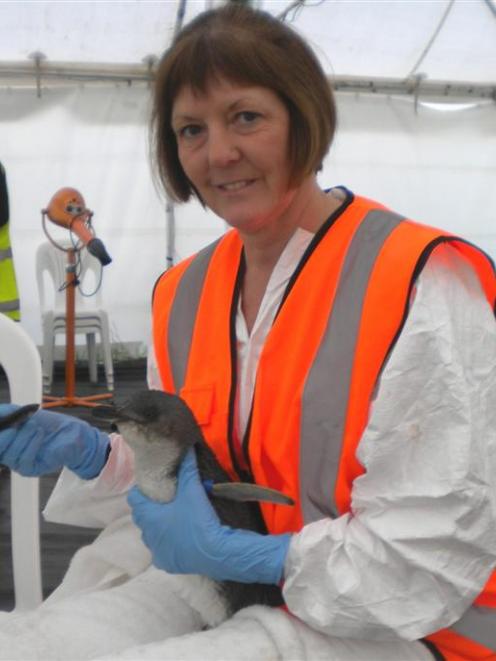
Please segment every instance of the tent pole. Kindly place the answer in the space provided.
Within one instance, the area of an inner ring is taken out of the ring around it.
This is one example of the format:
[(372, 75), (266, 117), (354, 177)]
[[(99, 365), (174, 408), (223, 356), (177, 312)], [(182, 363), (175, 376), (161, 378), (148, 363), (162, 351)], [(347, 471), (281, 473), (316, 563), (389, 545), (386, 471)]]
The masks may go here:
[[(174, 265), (175, 247), (175, 211), (174, 204), (168, 196), (166, 206), (166, 259), (167, 269), (172, 267)], [(179, 32), (183, 24), (186, 8), (187, 0), (179, 0), (174, 31), (174, 38)]]

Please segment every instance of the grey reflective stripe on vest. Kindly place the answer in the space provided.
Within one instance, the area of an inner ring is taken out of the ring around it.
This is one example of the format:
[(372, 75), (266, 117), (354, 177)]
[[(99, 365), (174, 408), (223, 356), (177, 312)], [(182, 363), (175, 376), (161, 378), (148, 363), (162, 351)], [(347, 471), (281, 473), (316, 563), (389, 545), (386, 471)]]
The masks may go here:
[(326, 517), (336, 517), (338, 513), (333, 498), (339, 464), (355, 350), (364, 299), (372, 269), (386, 239), (403, 218), (393, 213), (374, 209), (368, 213), (357, 230), (346, 255), (330, 317), (314, 362), (308, 375), (303, 394), (300, 449), (300, 492), (302, 511), (305, 524)]
[(13, 255), (12, 252), (11, 248), (10, 247), (5, 249), (0, 249), (0, 261), (6, 260), (7, 259), (11, 259)]
[(496, 609), (477, 606), (471, 606), (466, 612), (457, 622), (450, 627), (450, 629), (461, 635), (466, 637), (488, 648), (492, 651), (496, 651)]
[(15, 300), (7, 301), (0, 301), (0, 312), (2, 313), (19, 311), (20, 307), (20, 303), (19, 299), (13, 299)]
[(193, 259), (186, 269), (181, 278), (176, 291), (169, 318), (168, 340), (168, 351), (176, 393), (179, 393), (184, 384), (196, 315), (202, 291), (206, 273), (212, 256), (220, 240), (220, 239), (200, 251)]

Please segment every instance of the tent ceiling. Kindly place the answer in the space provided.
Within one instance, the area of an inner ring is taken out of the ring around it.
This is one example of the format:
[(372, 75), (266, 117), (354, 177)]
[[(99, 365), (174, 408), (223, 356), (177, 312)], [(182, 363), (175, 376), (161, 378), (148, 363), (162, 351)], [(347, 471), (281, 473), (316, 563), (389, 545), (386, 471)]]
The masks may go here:
[(300, 10), (294, 24), (302, 30), (318, 48), (327, 70), (338, 75), (373, 76), (404, 78), (409, 75), (448, 9), (448, 15), (433, 44), (417, 71), (425, 73), (429, 79), (496, 83), (496, 17), (484, 0), (438, 0), (421, 2), (417, 0), (369, 1), (350, 2), (337, 0)]
[[(22, 305), (23, 325), (37, 342), (41, 340), (40, 309), (35, 284), (35, 252), (43, 236), (39, 214), (55, 191), (66, 185), (77, 186), (95, 213), (95, 228), (115, 260), (105, 275), (104, 300), (112, 321), (112, 343), (133, 356), (149, 335), (149, 291), (172, 257), (176, 261), (197, 251), (225, 231), (225, 223), (193, 202), (175, 207), (175, 222), (166, 222), (166, 206), (152, 184), (147, 136), (150, 96), (145, 82), (134, 84), (76, 84), (67, 77), (86, 73), (146, 77), (145, 56), (159, 56), (170, 41), (176, 20), (177, 0), (153, 2), (131, 0), (127, 2), (0, 2), (0, 155), (8, 174), (11, 209), (11, 236)], [(496, 129), (496, 115), (493, 102), (467, 103), (456, 112), (444, 112), (420, 102), (414, 114), (412, 98), (398, 98), (392, 93), (386, 97), (376, 94), (337, 94), (339, 129), (318, 181), (324, 186), (343, 183), (360, 194), (379, 200), (401, 213), (466, 236), (496, 257), (496, 236), (494, 232)], [(393, 0), (309, 0), (303, 9), (288, 12), (288, 20), (314, 44), (327, 72), (337, 80), (338, 89), (378, 89), (396, 89), (398, 81), (410, 86), (409, 73), (426, 73), (422, 91), (435, 80), (468, 81), (472, 87), (483, 84), (490, 95), (496, 86), (496, 18), (486, 0)], [(35, 51), (44, 52), (41, 99), (35, 96), (34, 61), (28, 57)], [(292, 4), (291, 0), (264, 0), (261, 5), (277, 16)], [(30, 69), (25, 80), (1, 72), (14, 62)], [(205, 0), (187, 1), (186, 21), (206, 7)], [(431, 48), (426, 49), (448, 8), (449, 12)], [(59, 78), (46, 78), (46, 71), (61, 69)], [(454, 104), (443, 104), (443, 111), (456, 109)]]
[[(493, 96), (496, 88), (496, 11), (492, 0), (308, 0), (303, 6), (288, 12), (286, 19), (312, 43), (328, 73), (344, 83), (344, 89), (359, 89), (376, 79), (376, 91), (381, 91), (380, 81), (386, 79), (405, 83), (411, 76), (419, 75), (425, 88), (429, 80), (463, 84), (476, 96)], [(176, 0), (153, 1), (133, 0), (126, 2), (0, 2), (0, 84), (13, 84), (22, 72), (28, 72), (29, 85), (35, 82), (33, 53), (42, 53), (41, 72), (46, 84), (49, 74), (67, 77), (68, 72), (91, 75), (100, 72), (121, 74), (135, 80), (147, 76), (146, 57), (160, 56), (173, 34), (178, 4)], [(277, 16), (294, 4), (286, 0), (260, 0), (256, 4)], [(185, 23), (208, 6), (223, 3), (201, 0), (187, 0)]]

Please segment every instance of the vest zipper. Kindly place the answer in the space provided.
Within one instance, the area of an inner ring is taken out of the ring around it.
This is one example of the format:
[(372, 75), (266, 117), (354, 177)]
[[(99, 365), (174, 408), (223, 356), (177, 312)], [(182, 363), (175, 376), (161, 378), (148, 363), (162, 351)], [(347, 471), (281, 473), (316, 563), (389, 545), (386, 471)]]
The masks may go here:
[(241, 481), (253, 483), (254, 479), (252, 473), (249, 458), (244, 450), (245, 434), (241, 442), (241, 450), (245, 457), (248, 470), (245, 470), (240, 466), (234, 444), (234, 419), (237, 384), (237, 349), (236, 326), (236, 318), (242, 283), (246, 269), (244, 252), (242, 252), (234, 289), (230, 313), (230, 347), (231, 369), (231, 385), (229, 397), (229, 404), (227, 438), (231, 462), (238, 476)]

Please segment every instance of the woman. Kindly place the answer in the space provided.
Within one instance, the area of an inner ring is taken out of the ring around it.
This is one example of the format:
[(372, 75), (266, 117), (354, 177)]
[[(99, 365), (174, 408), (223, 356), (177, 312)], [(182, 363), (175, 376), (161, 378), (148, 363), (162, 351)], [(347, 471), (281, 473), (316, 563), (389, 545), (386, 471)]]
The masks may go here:
[[(105, 627), (115, 636), (119, 616), (127, 631), (91, 650), (80, 640), (85, 658), (142, 643), (151, 643), (125, 652), (118, 658), (223, 658), (450, 659), (493, 659), (496, 592), (492, 569), (496, 561), (494, 387), (496, 281), (490, 260), (476, 248), (439, 230), (418, 225), (342, 188), (321, 191), (315, 178), (336, 128), (334, 102), (325, 77), (309, 47), (291, 30), (266, 14), (241, 7), (226, 7), (201, 15), (181, 32), (159, 66), (155, 95), (154, 132), (159, 168), (166, 190), (180, 202), (194, 196), (228, 222), (233, 231), (160, 277), (153, 296), (154, 355), (150, 368), (150, 385), (179, 393), (188, 402), (220, 462), (232, 476), (277, 488), (297, 500), (295, 509), (264, 503), (262, 510), (268, 534), (249, 537), (215, 523), (191, 457), (182, 465), (179, 481), (181, 496), (167, 506), (153, 502), (133, 487), (127, 500), (157, 569), (141, 573), (147, 563), (127, 541), (117, 559), (105, 554), (105, 537), (134, 533), (116, 520), (122, 512), (122, 495), (133, 482), (130, 454), (119, 436), (109, 440), (82, 423), (56, 417), (62, 428), (45, 432), (55, 419), (43, 411), (9, 440), (11, 466), (29, 471), (23, 447), (36, 432), (44, 470), (68, 465), (46, 511), (54, 519), (88, 524), (111, 524), (93, 549), (78, 555), (54, 602), (40, 609), (60, 633), (61, 609), (76, 611), (86, 599), (94, 611), (124, 594), (125, 604)], [(187, 592), (182, 573), (249, 582), (282, 583), (287, 611), (253, 608), (207, 632), (210, 604), (199, 605)], [(139, 632), (131, 629), (143, 594), (157, 606)], [(172, 592), (184, 615), (180, 624), (170, 607)], [(83, 457), (78, 447), (79, 439), (92, 440)]]

